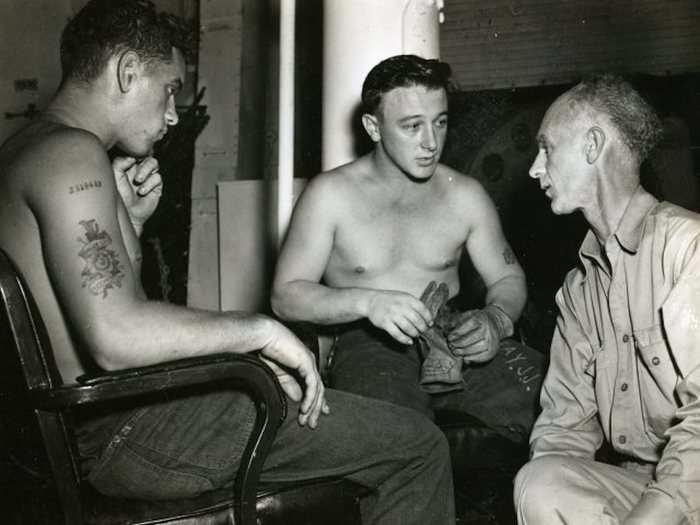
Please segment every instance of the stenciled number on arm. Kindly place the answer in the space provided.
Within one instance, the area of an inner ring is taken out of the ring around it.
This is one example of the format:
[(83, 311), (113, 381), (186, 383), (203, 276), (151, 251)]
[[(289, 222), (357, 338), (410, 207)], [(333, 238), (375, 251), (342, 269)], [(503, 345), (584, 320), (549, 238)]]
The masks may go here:
[(93, 295), (106, 297), (109, 290), (115, 287), (121, 287), (121, 282), (124, 276), (123, 269), (115, 251), (111, 249), (112, 239), (106, 231), (100, 231), (99, 227), (94, 219), (78, 221), (85, 230), (84, 237), (77, 237), (82, 246), (78, 254), (86, 263), (81, 273), (82, 287), (88, 289)]
[(102, 186), (102, 182), (98, 180), (94, 180), (96, 181), (91, 181), (85, 182), (75, 185), (69, 187), (69, 194), (73, 194), (95, 188), (99, 188)]

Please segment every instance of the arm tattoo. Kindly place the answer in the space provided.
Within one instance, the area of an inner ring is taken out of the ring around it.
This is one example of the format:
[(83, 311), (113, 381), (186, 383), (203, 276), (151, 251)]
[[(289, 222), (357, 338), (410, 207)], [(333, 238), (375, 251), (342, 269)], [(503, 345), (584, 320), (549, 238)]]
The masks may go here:
[(96, 181), (83, 182), (77, 185), (69, 186), (69, 190), (68, 193), (71, 194), (77, 193), (83, 191), (94, 188), (99, 188), (102, 186), (102, 182), (98, 180), (94, 180)]
[(506, 246), (503, 251), (502, 253), (504, 260), (507, 265), (515, 264), (516, 262), (516, 258), (514, 253), (510, 247)]
[(77, 237), (82, 246), (78, 254), (84, 261), (85, 265), (81, 273), (82, 287), (88, 289), (93, 295), (106, 297), (109, 289), (116, 287), (121, 287), (121, 282), (124, 276), (123, 269), (115, 251), (109, 248), (113, 240), (105, 230), (100, 231), (99, 227), (94, 219), (79, 221), (79, 223), (85, 230), (84, 238)]

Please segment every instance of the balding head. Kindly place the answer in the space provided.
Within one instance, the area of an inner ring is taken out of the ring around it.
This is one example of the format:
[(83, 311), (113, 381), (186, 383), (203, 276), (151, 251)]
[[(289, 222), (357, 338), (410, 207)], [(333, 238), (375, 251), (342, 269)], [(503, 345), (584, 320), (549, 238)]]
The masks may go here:
[(569, 106), (572, 118), (581, 119), (590, 124), (603, 117), (616, 131), (620, 140), (629, 150), (637, 164), (641, 164), (662, 138), (663, 128), (660, 119), (652, 108), (631, 85), (618, 76), (610, 74), (592, 76), (578, 84), (563, 95), (560, 100)]

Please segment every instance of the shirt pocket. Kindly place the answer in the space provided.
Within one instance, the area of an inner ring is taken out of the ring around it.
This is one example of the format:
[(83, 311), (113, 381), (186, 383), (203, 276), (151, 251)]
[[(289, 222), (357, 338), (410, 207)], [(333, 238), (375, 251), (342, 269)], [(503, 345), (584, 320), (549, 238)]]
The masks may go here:
[(637, 352), (637, 372), (641, 405), (647, 430), (660, 438), (671, 425), (678, 405), (675, 392), (678, 381), (678, 376), (664, 339), (661, 325), (655, 325), (651, 327), (633, 332), (635, 348)]

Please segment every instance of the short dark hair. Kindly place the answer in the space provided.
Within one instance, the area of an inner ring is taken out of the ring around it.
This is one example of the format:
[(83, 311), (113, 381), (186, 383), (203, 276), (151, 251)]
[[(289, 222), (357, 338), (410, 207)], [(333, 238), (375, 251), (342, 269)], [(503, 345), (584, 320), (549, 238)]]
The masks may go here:
[(382, 61), (372, 68), (363, 82), (362, 91), (362, 99), (363, 109), (365, 113), (375, 114), (381, 103), (383, 95), (396, 87), (424, 86), (430, 89), (439, 89), (443, 88), (449, 93), (453, 89), (450, 81), (451, 71), (449, 64), (436, 59), (427, 59), (414, 55), (396, 55)]
[(93, 80), (100, 75), (110, 58), (125, 51), (135, 51), (144, 62), (156, 60), (168, 63), (172, 58), (172, 47), (177, 48), (188, 58), (194, 51), (194, 35), (185, 20), (171, 14), (158, 13), (150, 0), (91, 0), (70, 20), (62, 33), (60, 51), (63, 80), (71, 79), (87, 82)]
[(663, 127), (660, 119), (649, 103), (626, 81), (621, 76), (607, 73), (594, 75), (585, 79), (569, 91), (568, 95), (575, 103), (582, 102), (587, 104), (595, 110), (607, 115), (619, 132), (624, 142), (637, 159), (641, 163), (660, 141), (663, 135)]

